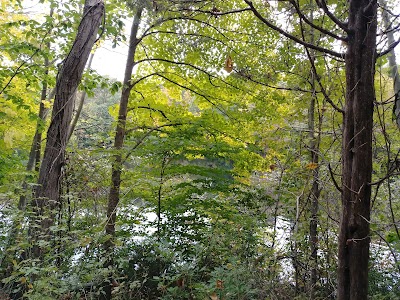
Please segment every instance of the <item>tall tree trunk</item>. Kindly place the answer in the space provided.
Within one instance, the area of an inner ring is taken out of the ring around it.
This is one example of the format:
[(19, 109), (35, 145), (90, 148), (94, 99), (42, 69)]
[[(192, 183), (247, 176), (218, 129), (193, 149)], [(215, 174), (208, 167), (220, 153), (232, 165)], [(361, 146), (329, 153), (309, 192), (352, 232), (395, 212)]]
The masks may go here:
[[(314, 50), (310, 50), (306, 48), (308, 58), (311, 64), (310, 77), (310, 84), (312, 93), (309, 106), (308, 115), (309, 145), (310, 155), (310, 159), (313, 166), (312, 171), (312, 187), (308, 198), (310, 202), (309, 244), (310, 248), (310, 266), (311, 264), (309, 287), (310, 299), (313, 300), (316, 298), (316, 289), (318, 278), (318, 216), (320, 191), (319, 184), (319, 157), (320, 135), (322, 123), (322, 118), (319, 114), (318, 123), (318, 133), (315, 132), (315, 128), (316, 124), (315, 119), (315, 110), (317, 103), (316, 85), (317, 83), (316, 79), (318, 75), (316, 73), (315, 62), (316, 58)], [(314, 28), (310, 28), (310, 42), (314, 45), (315, 39)], [(314, 23), (314, 13), (312, 8), (310, 14), (310, 21)], [(310, 0), (310, 6), (314, 9), (314, 2)], [(305, 39), (304, 34), (303, 35), (303, 39)]]
[(373, 105), (375, 97), (374, 84), (374, 79), (376, 55), (377, 7), (376, 0), (350, 0), (349, 4), (348, 35), (348, 43), (346, 57), (346, 97), (345, 110), (343, 124), (342, 161), (342, 211), (339, 234), (338, 281), (338, 300), (364, 300), (368, 298), (368, 269), (370, 234), (370, 207), (372, 167), (372, 141)]
[[(135, 55), (139, 39), (137, 38), (143, 7), (139, 6), (136, 11), (131, 29), (129, 47), (125, 70), (124, 78), (120, 102), (119, 109), (118, 119), (115, 136), (114, 147), (116, 151), (112, 164), (112, 170), (111, 185), (108, 202), (107, 215), (107, 222), (105, 230), (107, 235), (109, 235), (109, 239), (105, 242), (104, 246), (108, 256), (105, 266), (110, 268), (113, 265), (112, 254), (114, 248), (115, 226), (117, 212), (117, 208), (120, 198), (120, 191), (122, 163), (122, 155), (121, 151), (123, 147), (126, 127), (126, 123), (130, 93), (133, 87), (131, 80), (133, 69), (136, 63), (135, 60)], [(111, 290), (112, 278), (111, 276), (109, 282), (103, 286), (103, 290), (101, 295), (101, 299), (111, 299)]]
[[(56, 84), (56, 90), (51, 122), (47, 133), (47, 137), (43, 160), (39, 173), (38, 186), (35, 192), (35, 198), (32, 203), (40, 230), (32, 230), (36, 239), (40, 233), (47, 235), (50, 227), (54, 222), (54, 214), (53, 210), (58, 206), (59, 200), (59, 184), (68, 135), (68, 131), (71, 120), (73, 107), (73, 97), (76, 91), (91, 50), (96, 39), (104, 12), (104, 2), (101, 0), (86, 0), (82, 19), (73, 45), (58, 74)], [(38, 247), (34, 247), (34, 257), (40, 257), (42, 250)]]
[[(318, 263), (317, 259), (318, 245), (318, 228), (317, 230), (318, 222), (319, 198), (320, 193), (319, 184), (319, 153), (320, 135), (315, 133), (315, 119), (316, 95), (315, 79), (316, 75), (312, 69), (311, 74), (311, 83), (313, 92), (311, 97), (309, 109), (309, 124), (308, 124), (310, 144), (310, 154), (311, 162), (315, 167), (312, 171), (312, 185), (309, 198), (310, 200), (310, 239), (309, 237), (311, 266), (310, 275), (310, 298), (311, 300), (315, 299), (315, 294), (318, 277)], [(311, 58), (313, 65), (315, 59), (314, 55), (313, 53)], [(320, 118), (319, 123), (322, 122)]]
[[(342, 170), (342, 210), (339, 233), (338, 268), (338, 300), (350, 300), (367, 299), (368, 289), (368, 268), (370, 235), (370, 207), (372, 167), (372, 142), (373, 106), (375, 98), (374, 79), (376, 56), (377, 10), (377, 0), (348, 0), (348, 21), (344, 23), (330, 12), (325, 0), (317, 0), (319, 6), (332, 21), (347, 33), (347, 50), (345, 60), (346, 82), (346, 98), (344, 110), (336, 106), (333, 102), (328, 101), (337, 110), (343, 113)], [(336, 57), (341, 57), (340, 53), (302, 40), (267, 19), (258, 11), (250, 0), (244, 0), (256, 17), (269, 27), (283, 35), (308, 48), (326, 53)], [(292, 2), (298, 14), (303, 14), (296, 2)]]

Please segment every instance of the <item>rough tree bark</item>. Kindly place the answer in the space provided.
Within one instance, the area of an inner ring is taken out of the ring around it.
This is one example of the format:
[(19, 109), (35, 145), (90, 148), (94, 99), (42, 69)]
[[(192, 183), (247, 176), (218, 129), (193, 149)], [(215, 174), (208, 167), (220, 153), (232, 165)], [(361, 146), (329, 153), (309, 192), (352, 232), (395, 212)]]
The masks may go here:
[[(120, 101), (117, 126), (116, 129), (114, 144), (114, 148), (117, 152), (113, 158), (112, 167), (111, 185), (108, 202), (107, 215), (107, 222), (105, 230), (106, 234), (109, 235), (109, 239), (105, 242), (104, 246), (108, 256), (105, 266), (110, 267), (113, 265), (112, 254), (114, 246), (115, 228), (115, 224), (117, 215), (117, 208), (120, 198), (120, 192), (122, 165), (122, 155), (121, 150), (123, 147), (126, 128), (126, 123), (130, 93), (133, 87), (132, 80), (131, 82), (133, 69), (136, 64), (135, 59), (135, 55), (138, 43), (140, 41), (137, 36), (143, 9), (143, 7), (139, 6), (136, 11), (131, 29), (129, 47), (125, 70), (124, 78)], [(110, 277), (108, 282), (103, 286), (103, 290), (100, 299), (111, 299), (112, 276)]]
[[(344, 110), (341, 109), (324, 94), (330, 104), (337, 110), (343, 113), (342, 170), (342, 212), (339, 233), (338, 274), (338, 300), (350, 300), (367, 299), (368, 289), (368, 268), (370, 235), (370, 208), (372, 165), (372, 142), (373, 104), (375, 99), (374, 82), (376, 55), (377, 9), (377, 0), (348, 0), (348, 22), (343, 22), (330, 11), (325, 0), (317, 0), (317, 4), (329, 19), (333, 21), (347, 36), (342, 37), (319, 26), (307, 20), (309, 25), (323, 33), (334, 37), (347, 43), (347, 51), (345, 57), (346, 87), (346, 98)], [(305, 47), (341, 58), (341, 54), (337, 52), (306, 41), (288, 32), (265, 17), (258, 11), (250, 0), (244, 0), (256, 17), (273, 30)], [(296, 1), (290, 2), (301, 19), (307, 21)]]
[(370, 206), (372, 166), (372, 144), (373, 104), (375, 99), (374, 80), (376, 55), (377, 5), (376, 0), (350, 0), (349, 5), (348, 32), (348, 41), (346, 57), (346, 100), (343, 124), (342, 159), (342, 211), (339, 234), (338, 279), (338, 300), (363, 300), (368, 298), (368, 269), (370, 234)]
[[(47, 132), (47, 137), (43, 160), (39, 173), (38, 185), (35, 192), (35, 197), (32, 202), (33, 209), (40, 229), (31, 231), (36, 239), (41, 234), (48, 234), (49, 228), (54, 222), (54, 213), (52, 212), (57, 206), (59, 202), (59, 184), (68, 135), (68, 131), (71, 120), (73, 107), (73, 97), (76, 91), (91, 50), (96, 39), (104, 12), (104, 2), (101, 0), (86, 0), (82, 19), (73, 45), (68, 55), (65, 59), (57, 76), (55, 98), (50, 126)], [(33, 257), (40, 257), (42, 251), (36, 246), (33, 251)]]

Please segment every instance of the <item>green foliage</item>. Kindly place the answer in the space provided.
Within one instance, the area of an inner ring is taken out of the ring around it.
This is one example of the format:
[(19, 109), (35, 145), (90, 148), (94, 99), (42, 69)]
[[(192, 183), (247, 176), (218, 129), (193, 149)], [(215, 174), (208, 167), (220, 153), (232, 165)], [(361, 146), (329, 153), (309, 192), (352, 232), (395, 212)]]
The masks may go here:
[[(51, 229), (52, 239), (32, 241), (27, 234), (34, 229), (31, 212), (14, 212), (19, 196), (26, 195), (31, 202), (30, 190), (22, 191), (22, 181), (34, 182), (35, 173), (24, 171), (38, 119), (36, 115), (43, 83), (54, 86), (57, 68), (70, 46), (79, 22), (81, 1), (40, 1), (47, 10), (35, 18), (19, 11), (21, 3), (1, 0), (0, 18), (0, 237), (2, 289), (18, 298), (23, 296), (27, 299), (98, 298), (110, 276), (117, 282), (113, 288), (114, 299), (241, 299), (308, 299), (310, 275), (310, 203), (313, 179), (318, 170), (319, 198), (318, 227), (318, 267), (317, 298), (330, 299), (334, 296), (336, 277), (336, 234), (338, 229), (340, 196), (331, 178), (340, 183), (341, 115), (330, 105), (319, 84), (314, 92), (310, 77), (310, 66), (302, 47), (281, 39), (277, 33), (255, 20), (248, 11), (223, 15), (217, 13), (246, 7), (243, 1), (109, 1), (99, 46), (105, 38), (114, 48), (128, 41), (126, 26), (139, 4), (145, 7), (140, 25), (126, 126), (125, 147), (117, 150), (112, 148), (118, 115), (118, 100), (124, 87), (121, 82), (100, 76), (94, 70), (85, 74), (79, 90), (88, 94), (78, 125), (68, 146), (68, 154), (59, 183), (61, 187), (60, 203), (54, 214), (56, 221)], [(383, 60), (377, 63), (377, 100), (374, 141), (372, 241), (384, 239), (398, 255), (399, 190), (398, 185), (398, 133), (391, 119), (391, 82)], [(370, 299), (398, 299), (398, 265), (389, 259), (385, 268), (379, 265), (382, 261), (376, 258), (370, 268)], [(122, 155), (122, 177), (117, 215), (114, 253), (105, 253), (104, 244), (112, 238), (104, 233), (110, 187), (110, 167), (117, 153)], [(344, 96), (344, 71), (342, 62), (319, 55), (315, 61), (318, 78), (333, 103), (341, 108)], [(288, 31), (311, 41), (311, 30), (301, 25), (289, 2), (268, 5), (265, 1), (254, 1), (261, 13), (276, 21), (289, 24)], [(319, 12), (314, 14), (315, 24), (339, 34), (332, 21)], [(28, 255), (35, 243), (49, 250), (43, 260), (32, 259)], [(315, 132), (311, 135), (309, 125), (309, 103), (315, 92)], [(322, 46), (339, 45), (315, 30), (313, 39)], [(310, 161), (310, 145), (317, 140), (319, 164)], [(299, 1), (306, 16), (316, 9), (307, 2)], [(343, 2), (329, 7), (335, 14), (345, 10)], [(277, 220), (286, 220), (287, 226), (283, 235)], [(233, 70), (225, 68), (229, 56)], [(105, 266), (110, 259), (115, 263), (113, 268)], [(44, 130), (48, 123), (39, 122), (39, 127)], [(47, 58), (51, 63), (48, 68), (43, 66)], [(10, 228), (18, 228), (16, 236)], [(49, 108), (52, 101), (44, 101)]]

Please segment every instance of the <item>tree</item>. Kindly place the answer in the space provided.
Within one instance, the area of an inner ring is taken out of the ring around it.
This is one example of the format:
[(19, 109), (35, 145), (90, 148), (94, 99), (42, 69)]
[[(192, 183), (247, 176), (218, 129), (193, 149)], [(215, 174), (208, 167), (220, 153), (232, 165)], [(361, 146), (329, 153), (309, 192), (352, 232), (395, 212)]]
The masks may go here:
[(251, 1), (245, 0), (256, 17), (269, 27), (283, 35), (304, 46), (333, 56), (340, 59), (345, 57), (346, 83), (346, 101), (343, 110), (339, 109), (343, 114), (342, 168), (342, 209), (339, 238), (338, 298), (342, 300), (347, 299), (366, 299), (368, 291), (368, 267), (370, 236), (370, 205), (372, 169), (372, 141), (373, 105), (375, 98), (374, 81), (376, 54), (377, 13), (377, 1), (349, 1), (347, 22), (341, 20), (332, 13), (331, 9), (324, 0), (318, 2), (319, 7), (345, 36), (339, 36), (333, 31), (329, 31), (310, 21), (295, 1), (290, 2), (302, 21), (326, 35), (346, 42), (347, 48), (346, 55), (305, 41), (274, 24), (261, 14)]
[[(317, 103), (318, 99), (316, 93), (316, 83), (315, 55), (314, 51), (310, 52), (306, 49), (311, 64), (310, 81), (311, 90), (313, 90), (310, 101), (309, 112), (308, 110), (309, 118), (308, 124), (310, 144), (309, 146), (312, 168), (312, 185), (309, 197), (310, 201), (310, 240), (309, 238), (310, 246), (311, 268), (310, 281), (310, 299), (316, 299), (316, 292), (318, 280), (318, 216), (320, 189), (319, 161), (321, 136), (321, 129), (322, 117), (319, 111), (317, 115), (318, 121), (315, 121)], [(312, 29), (311, 34), (311, 39), (314, 43), (314, 33)], [(311, 11), (310, 21), (314, 19)]]
[[(59, 185), (64, 158), (65, 150), (68, 139), (68, 132), (72, 116), (73, 104), (73, 98), (81, 78), (88, 57), (97, 37), (104, 11), (104, 2), (96, 0), (87, 0), (84, 7), (82, 20), (81, 20), (74, 43), (68, 55), (65, 59), (57, 76), (55, 99), (50, 126), (47, 132), (47, 137), (43, 160), (40, 169), (38, 183), (32, 205), (36, 214), (36, 222), (38, 222), (40, 227), (40, 231), (35, 233), (36, 239), (39, 239), (41, 233), (48, 236), (50, 227), (54, 222), (54, 210), (58, 205), (60, 200)], [(35, 246), (33, 256), (40, 257), (42, 250)]]
[(342, 153), (342, 213), (340, 225), (339, 244), (338, 299), (366, 299), (368, 292), (368, 268), (370, 236), (370, 206), (372, 171), (372, 143), (373, 109), (375, 97), (374, 82), (376, 54), (377, 16), (377, 1), (350, 1), (348, 23), (346, 30), (348, 34), (347, 49), (345, 61), (346, 67), (346, 102), (344, 110)]
[[(136, 63), (135, 60), (135, 55), (137, 47), (139, 41), (138, 36), (138, 32), (142, 14), (144, 7), (140, 3), (136, 9), (132, 25), (127, 59), (119, 107), (118, 120), (115, 137), (114, 148), (117, 152), (112, 163), (111, 187), (109, 195), (107, 213), (106, 234), (110, 235), (105, 243), (105, 249), (110, 257), (107, 259), (106, 266), (112, 266), (113, 263), (112, 256), (115, 232), (115, 225), (117, 212), (117, 208), (120, 196), (120, 190), (122, 166), (122, 157), (121, 150), (124, 143), (126, 127), (126, 121), (128, 110), (128, 103), (131, 91), (133, 87), (132, 78), (133, 69)], [(102, 295), (102, 299), (111, 299), (111, 293), (112, 275), (109, 281), (104, 287), (104, 290)]]

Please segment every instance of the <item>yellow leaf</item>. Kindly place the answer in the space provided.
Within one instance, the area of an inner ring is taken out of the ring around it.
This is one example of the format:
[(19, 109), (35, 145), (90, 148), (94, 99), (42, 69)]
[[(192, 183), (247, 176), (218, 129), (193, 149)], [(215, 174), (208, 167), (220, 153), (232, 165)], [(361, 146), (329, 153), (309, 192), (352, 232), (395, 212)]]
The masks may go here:
[(23, 131), (18, 131), (18, 130), (14, 128), (10, 128), (4, 132), (3, 140), (7, 148), (12, 148), (13, 145), (15, 141), (17, 141), (24, 137), (24, 135), (25, 135)]
[(92, 54), (94, 54), (98, 48), (100, 48), (102, 45), (102, 39), (101, 39), (97, 40), (97, 41), (92, 48), (91, 53)]
[(304, 167), (309, 170), (313, 170), (317, 168), (318, 166), (318, 164), (313, 162), (309, 163)]
[(6, 108), (2, 108), (3, 112), (7, 114), (9, 118), (10, 117), (16, 117), (17, 115), (17, 113), (12, 109), (8, 107), (4, 107)]
[(25, 284), (27, 280), (26, 281), (26, 277), (21, 277), (20, 280), (21, 283), (24, 284)]
[(233, 63), (232, 58), (228, 55), (226, 59), (224, 68), (226, 72), (231, 73), (233, 69)]
[(47, 109), (51, 107), (52, 102), (47, 100), (42, 100), (42, 102), (45, 108)]
[(30, 283), (29, 282), (28, 287), (29, 289), (33, 289), (33, 285)]
[(5, 131), (3, 139), (5, 144), (7, 148), (11, 148), (13, 144), (13, 141), (15, 134), (14, 130), (12, 128), (6, 131)]

